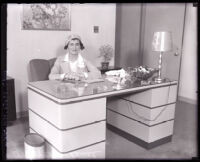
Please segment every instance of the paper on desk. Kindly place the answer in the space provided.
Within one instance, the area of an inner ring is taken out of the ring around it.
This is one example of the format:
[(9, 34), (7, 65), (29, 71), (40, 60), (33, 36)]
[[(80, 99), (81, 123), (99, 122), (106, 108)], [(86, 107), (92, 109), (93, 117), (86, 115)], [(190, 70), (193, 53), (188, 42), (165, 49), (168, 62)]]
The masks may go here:
[(84, 80), (84, 82), (89, 83), (102, 82), (105, 80), (101, 78), (98, 79), (90, 79)]
[(110, 81), (110, 82), (117, 83), (120, 81), (121, 84), (122, 80), (124, 82), (126, 76), (128, 75), (126, 71), (122, 68), (123, 69), (117, 70), (113, 70), (106, 72), (106, 79)]
[(125, 77), (126, 73), (126, 72), (123, 68), (119, 70), (111, 70), (104, 73), (108, 76), (118, 76), (122, 78)]
[(76, 81), (78, 80), (74, 80), (66, 79), (62, 81), (65, 83), (74, 83), (72, 84), (79, 83), (89, 83), (102, 82), (105, 80), (101, 78), (97, 78), (99, 79), (92, 79), (82, 80)]
[(119, 79), (120, 78), (115, 76), (111, 76), (106, 78), (104, 78), (111, 82), (116, 83), (118, 83)]

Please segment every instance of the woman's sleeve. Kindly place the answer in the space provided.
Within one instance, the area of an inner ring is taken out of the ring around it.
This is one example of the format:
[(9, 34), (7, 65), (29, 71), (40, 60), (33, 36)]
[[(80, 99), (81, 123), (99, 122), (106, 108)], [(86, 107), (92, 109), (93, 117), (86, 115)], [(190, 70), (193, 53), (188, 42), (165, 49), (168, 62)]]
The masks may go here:
[(88, 79), (97, 79), (102, 77), (101, 74), (100, 70), (87, 60), (85, 60), (86, 66), (88, 70)]
[(57, 60), (55, 62), (53, 67), (52, 68), (48, 77), (49, 77), (49, 80), (62, 80), (63, 79), (65, 74), (61, 74), (60, 71), (60, 62), (58, 57)]

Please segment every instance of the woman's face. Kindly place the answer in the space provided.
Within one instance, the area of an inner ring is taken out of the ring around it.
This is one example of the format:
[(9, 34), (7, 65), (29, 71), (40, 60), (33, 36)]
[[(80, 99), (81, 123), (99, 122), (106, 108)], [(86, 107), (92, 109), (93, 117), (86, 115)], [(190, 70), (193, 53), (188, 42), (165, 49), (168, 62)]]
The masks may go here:
[(81, 48), (80, 45), (80, 41), (76, 39), (75, 40), (71, 40), (68, 45), (68, 49), (70, 54), (76, 55), (80, 52)]

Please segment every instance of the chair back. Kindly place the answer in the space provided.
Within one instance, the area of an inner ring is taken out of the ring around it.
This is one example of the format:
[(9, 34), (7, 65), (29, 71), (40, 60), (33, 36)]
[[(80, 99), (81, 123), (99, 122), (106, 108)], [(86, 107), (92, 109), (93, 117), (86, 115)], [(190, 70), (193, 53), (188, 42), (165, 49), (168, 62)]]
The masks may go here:
[(49, 61), (50, 69), (50, 71), (53, 66), (56, 60), (56, 58), (53, 58), (48, 60)]
[(56, 58), (53, 58), (49, 60), (41, 59), (33, 59), (29, 62), (30, 68), (30, 73), (31, 81), (37, 81), (48, 80), (48, 76), (53, 65), (54, 65)]

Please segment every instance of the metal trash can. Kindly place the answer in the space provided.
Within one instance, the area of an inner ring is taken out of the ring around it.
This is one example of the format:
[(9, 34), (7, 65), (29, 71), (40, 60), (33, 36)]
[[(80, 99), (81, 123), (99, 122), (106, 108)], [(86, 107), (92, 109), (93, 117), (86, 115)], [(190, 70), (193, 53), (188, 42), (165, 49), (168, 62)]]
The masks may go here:
[(26, 134), (24, 138), (24, 142), (25, 158), (28, 159), (44, 159), (45, 157), (45, 139), (40, 135), (36, 133), (28, 133), (30, 134)]

